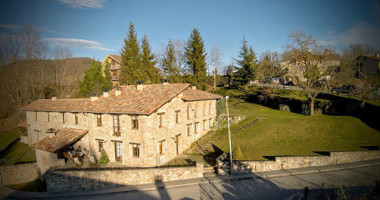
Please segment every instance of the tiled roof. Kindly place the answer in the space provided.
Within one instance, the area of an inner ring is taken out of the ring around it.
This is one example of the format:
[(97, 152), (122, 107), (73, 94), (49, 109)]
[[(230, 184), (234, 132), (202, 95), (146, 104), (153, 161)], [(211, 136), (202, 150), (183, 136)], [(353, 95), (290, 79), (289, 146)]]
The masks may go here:
[(183, 92), (183, 96), (182, 99), (186, 101), (203, 100), (220, 99), (222, 98), (222, 96), (215, 94), (200, 90), (193, 89), (189, 87)]
[(121, 58), (122, 57), (118, 55), (114, 55), (108, 54), (109, 58), (110, 57), (120, 64), (122, 63)]
[(186, 101), (197, 100), (221, 99), (221, 96), (203, 91), (199, 90), (194, 90), (189, 87), (189, 84), (183, 83), (179, 83), (177, 84), (159, 84), (143, 85), (143, 90), (137, 90), (135, 85), (120, 86), (120, 95), (116, 96), (116, 89), (110, 91), (108, 97), (102, 95), (96, 100), (91, 102), (90, 98), (76, 99), (58, 99), (54, 100), (48, 99), (43, 99), (37, 100), (21, 108), (21, 110), (34, 111), (78, 112), (103, 113), (137, 114), (149, 115), (181, 93), (182, 91), (183, 93), (182, 99)]
[(371, 58), (377, 60), (379, 60), (380, 62), (380, 57), (367, 55), (359, 55), (359, 56), (355, 58), (355, 60), (361, 57), (366, 57)]
[(27, 122), (25, 121), (24, 121), (20, 122), (20, 123), (16, 125), (16, 127), (23, 128), (27, 128)]
[(63, 147), (67, 146), (80, 139), (86, 134), (87, 134), (88, 130), (77, 129), (71, 128), (65, 128), (58, 130), (58, 131), (54, 137), (50, 138), (49, 137), (45, 138), (38, 142), (32, 145), (32, 148), (50, 152), (55, 152)]
[(37, 111), (54, 111), (59, 112), (63, 111), (68, 112), (83, 112), (87, 109), (86, 108), (91, 101), (89, 98), (82, 98), (78, 99), (57, 99), (53, 101), (54, 100), (48, 99), (39, 99), (27, 105), (20, 108), (20, 110)]
[(97, 100), (91, 103), (87, 110), (88, 112), (101, 113), (116, 113), (139, 114), (145, 114), (149, 115), (156, 110), (176, 96), (184, 90), (189, 86), (189, 84), (180, 84), (166, 84), (168, 85), (159, 84), (143, 85), (143, 90), (136, 90), (136, 85), (120, 86), (121, 94), (115, 97), (115, 90), (109, 91), (109, 97), (102, 96)]

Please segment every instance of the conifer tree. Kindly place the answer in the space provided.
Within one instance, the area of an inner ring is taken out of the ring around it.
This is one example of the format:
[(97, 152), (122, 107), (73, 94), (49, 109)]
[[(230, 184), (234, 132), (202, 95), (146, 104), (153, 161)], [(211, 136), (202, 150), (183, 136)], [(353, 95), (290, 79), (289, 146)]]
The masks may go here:
[(159, 83), (161, 78), (157, 71), (158, 70), (155, 66), (156, 62), (155, 60), (155, 56), (151, 51), (151, 49), (148, 41), (146, 35), (144, 35), (143, 39), (141, 42), (141, 47), (142, 51), (141, 58), (141, 75), (139, 79), (144, 81), (147, 83)]
[(249, 81), (254, 79), (257, 75), (257, 72), (259, 68), (259, 65), (255, 62), (257, 62), (255, 53), (251, 45), (248, 49), (248, 47), (247, 42), (243, 36), (242, 48), (241, 46), (241, 48), (239, 58), (240, 56), (241, 60), (236, 60), (239, 66), (237, 73), (235, 82), (242, 84), (240, 85), (245, 85), (246, 89)]
[(191, 82), (197, 86), (197, 87), (202, 89), (206, 89), (206, 55), (202, 38), (199, 32), (196, 28), (194, 28), (191, 34), (186, 47), (185, 48), (185, 57), (187, 61), (187, 65), (188, 65), (192, 73), (191, 80), (188, 80)]
[(88, 97), (93, 94), (97, 95), (101, 95), (103, 91), (109, 90), (112, 88), (112, 84), (111, 80), (110, 75), (105, 74), (106, 76), (105, 78), (102, 74), (102, 67), (100, 62), (93, 60), (90, 65), (89, 67), (90, 68), (85, 71), (85, 75), (83, 79), (84, 80), (80, 82), (80, 94), (86, 97)]
[(122, 68), (120, 78), (120, 83), (123, 84), (135, 84), (137, 80), (141, 77), (140, 62), (140, 51), (137, 39), (137, 34), (135, 30), (133, 22), (131, 22), (129, 26), (129, 30), (127, 34), (127, 38), (124, 39), (124, 45), (121, 51)]
[(170, 39), (169, 41), (165, 51), (162, 62), (163, 66), (162, 67), (163, 71), (170, 82), (179, 82), (180, 80), (180, 70), (177, 65), (177, 61), (175, 49), (172, 41)]

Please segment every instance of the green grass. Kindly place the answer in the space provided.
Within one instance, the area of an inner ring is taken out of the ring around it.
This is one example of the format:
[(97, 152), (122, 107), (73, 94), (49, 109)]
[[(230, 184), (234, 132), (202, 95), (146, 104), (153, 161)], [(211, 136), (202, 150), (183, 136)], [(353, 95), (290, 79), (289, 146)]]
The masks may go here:
[[(231, 114), (244, 115), (248, 117), (243, 121), (231, 127), (231, 132), (256, 118), (262, 119), (254, 125), (237, 133), (232, 134), (232, 149), (234, 149), (239, 145), (242, 151), (244, 160), (265, 160), (264, 156), (297, 155), (317, 155), (312, 151), (337, 151), (362, 150), (360, 146), (380, 145), (380, 132), (369, 127), (358, 119), (350, 116), (331, 116), (325, 115), (307, 116), (299, 114), (284, 112), (253, 104), (231, 99), (229, 106)], [(229, 153), (228, 136), (216, 142), (216, 146)], [(216, 137), (227, 132), (226, 128), (218, 131), (213, 137)]]
[(32, 149), (26, 144), (19, 142), (16, 143), (16, 144), (11, 147), (1, 159), (6, 162), (2, 163), (2, 165), (12, 165), (17, 163), (21, 163), (36, 162), (35, 151)]
[(11, 130), (13, 131), (6, 131), (0, 132), (0, 151), (4, 150), (6, 147), (18, 138), (19, 138), (19, 131), (15, 130)]

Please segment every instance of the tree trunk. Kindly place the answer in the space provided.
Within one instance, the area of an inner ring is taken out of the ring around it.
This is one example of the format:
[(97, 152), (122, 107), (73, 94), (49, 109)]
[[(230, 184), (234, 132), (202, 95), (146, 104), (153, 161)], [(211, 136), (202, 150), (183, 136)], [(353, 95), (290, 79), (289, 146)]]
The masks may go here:
[(315, 113), (314, 112), (314, 104), (315, 100), (316, 99), (312, 98), (310, 100), (310, 114), (312, 117)]
[(365, 104), (365, 99), (362, 99), (361, 104), (361, 108), (364, 108)]

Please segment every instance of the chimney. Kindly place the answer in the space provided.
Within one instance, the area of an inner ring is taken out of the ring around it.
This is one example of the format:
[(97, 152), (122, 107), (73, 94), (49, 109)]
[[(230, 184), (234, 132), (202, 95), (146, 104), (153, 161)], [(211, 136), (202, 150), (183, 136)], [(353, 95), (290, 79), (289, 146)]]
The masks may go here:
[(108, 97), (109, 95), (109, 93), (107, 92), (103, 92), (103, 97)]
[(117, 96), (121, 95), (121, 88), (119, 87), (118, 86), (115, 90), (115, 96)]
[(54, 96), (50, 99), (53, 101), (57, 100), (57, 98), (58, 97)]
[(96, 96), (92, 96), (91, 98), (91, 102), (95, 101), (99, 98)]
[(191, 89), (194, 90), (196, 90), (196, 86), (194, 85), (192, 85)]
[(141, 81), (137, 81), (136, 90), (140, 91), (143, 90), (144, 85), (142, 83), (144, 82), (140, 80)]

